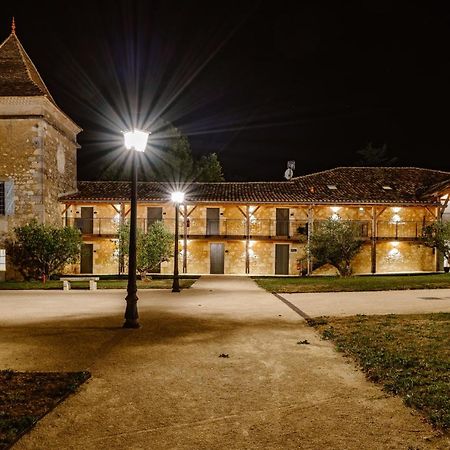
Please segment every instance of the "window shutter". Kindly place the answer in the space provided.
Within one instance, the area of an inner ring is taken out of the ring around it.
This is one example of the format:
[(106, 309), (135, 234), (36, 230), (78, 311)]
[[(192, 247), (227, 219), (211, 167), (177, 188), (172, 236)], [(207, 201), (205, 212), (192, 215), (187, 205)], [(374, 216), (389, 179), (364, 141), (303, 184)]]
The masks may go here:
[(7, 180), (9, 181), (5, 181), (5, 214), (8, 215), (13, 215), (14, 213), (14, 181), (12, 180)]

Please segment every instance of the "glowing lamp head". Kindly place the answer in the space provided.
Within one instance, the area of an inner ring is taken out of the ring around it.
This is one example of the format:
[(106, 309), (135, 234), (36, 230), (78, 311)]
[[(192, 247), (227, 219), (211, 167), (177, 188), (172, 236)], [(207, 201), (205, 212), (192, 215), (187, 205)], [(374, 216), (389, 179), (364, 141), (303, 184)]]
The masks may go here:
[(134, 129), (133, 131), (124, 132), (124, 141), (125, 147), (129, 150), (133, 149), (140, 152), (144, 152), (146, 148), (147, 144), (148, 137), (150, 133)]
[(171, 194), (171, 198), (172, 202), (180, 204), (181, 203), (183, 203), (185, 195), (184, 192), (176, 191), (178, 192), (174, 192)]

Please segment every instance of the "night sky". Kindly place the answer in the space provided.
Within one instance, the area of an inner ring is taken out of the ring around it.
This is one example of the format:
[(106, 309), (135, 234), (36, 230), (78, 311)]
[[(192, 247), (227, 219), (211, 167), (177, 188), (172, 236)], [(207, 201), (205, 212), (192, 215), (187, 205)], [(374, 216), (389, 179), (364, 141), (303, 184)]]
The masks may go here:
[(132, 125), (143, 126), (152, 130), (152, 138), (158, 140), (160, 120), (171, 122), (189, 137), (195, 155), (217, 151), (228, 180), (281, 180), (289, 158), (296, 161), (295, 176), (342, 165), (354, 165), (358, 159), (356, 152), (371, 141), (378, 146), (386, 143), (391, 155), (399, 157), (398, 165), (450, 170), (449, 132), (450, 106), (450, 13), (439, 2), (409, 1), (207, 1), (165, 1), (11, 2), (1, 6), (1, 39), (9, 35), (11, 16), (15, 15), (18, 36), (60, 107), (85, 130), (79, 135), (79, 179), (95, 179), (120, 146), (120, 131)]

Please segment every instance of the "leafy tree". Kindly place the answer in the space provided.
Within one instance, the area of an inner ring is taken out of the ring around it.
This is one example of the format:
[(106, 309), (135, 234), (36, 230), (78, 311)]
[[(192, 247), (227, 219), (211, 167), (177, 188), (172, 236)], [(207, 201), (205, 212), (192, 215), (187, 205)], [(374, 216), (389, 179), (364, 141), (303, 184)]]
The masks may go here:
[(319, 266), (328, 263), (334, 266), (342, 277), (351, 275), (351, 262), (353, 258), (359, 251), (363, 243), (360, 237), (358, 226), (350, 221), (346, 221), (330, 218), (320, 224), (317, 230), (315, 230), (310, 239), (309, 250), (316, 262)]
[(79, 258), (82, 240), (80, 230), (69, 227), (60, 228), (42, 224), (38, 224), (36, 220), (32, 220), (29, 224), (19, 227), (14, 228), (14, 238), (8, 240), (6, 244), (8, 254), (10, 255), (12, 263), (16, 266), (26, 280), (42, 278), (44, 280), (53, 274), (61, 270), (67, 264), (75, 263)]
[(369, 142), (366, 147), (356, 152), (362, 159), (358, 161), (358, 165), (363, 166), (377, 166), (386, 167), (394, 165), (398, 162), (398, 158), (395, 156), (390, 156), (386, 143), (379, 147), (374, 146), (372, 142)]
[(424, 227), (423, 232), (422, 241), (424, 245), (432, 248), (436, 248), (448, 260), (450, 260), (450, 222), (445, 222), (439, 221), (428, 225)]
[[(156, 132), (152, 137), (152, 145), (143, 153), (137, 154), (138, 160), (138, 177), (140, 181), (184, 182), (193, 181), (223, 181), (223, 172), (219, 159), (215, 153), (205, 155), (198, 159), (193, 157), (189, 139), (173, 126), (167, 123), (160, 126), (160, 133)], [(131, 161), (122, 150), (112, 162), (110, 166), (102, 170), (100, 178), (104, 180), (129, 181), (131, 172)]]
[[(137, 270), (141, 275), (141, 279), (145, 279), (148, 272), (152, 272), (156, 270), (161, 262), (166, 261), (172, 256), (172, 251), (174, 240), (173, 235), (169, 232), (161, 221), (157, 221), (150, 226), (146, 232), (140, 229), (137, 230), (136, 247), (137, 256), (136, 261)], [(128, 256), (129, 252), (129, 226), (125, 224), (119, 227), (119, 249), (122, 254)]]
[(211, 182), (215, 182), (224, 181), (224, 177), (222, 167), (220, 162), (216, 153), (212, 153), (210, 154), (202, 156), (198, 164), (198, 173), (196, 177), (196, 181)]

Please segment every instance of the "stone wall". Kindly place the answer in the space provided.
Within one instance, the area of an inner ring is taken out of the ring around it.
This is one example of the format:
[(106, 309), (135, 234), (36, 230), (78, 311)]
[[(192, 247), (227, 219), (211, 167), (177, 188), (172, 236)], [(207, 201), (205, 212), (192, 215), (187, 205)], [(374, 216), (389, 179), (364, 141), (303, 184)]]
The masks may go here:
[[(46, 98), (0, 97), (0, 181), (14, 181), (14, 211), (12, 215), (0, 216), (0, 247), (15, 227), (23, 225), (34, 219), (41, 223), (61, 225), (59, 195), (74, 192), (76, 188), (76, 138), (79, 128), (72, 122)], [(15, 278), (17, 273), (13, 271), (7, 258), (7, 278)]]
[[(245, 221), (242, 213), (237, 205), (198, 205), (194, 210), (192, 205), (188, 207), (190, 224), (188, 235), (204, 235), (206, 227), (206, 212), (208, 207), (219, 207), (222, 224), (221, 231), (225, 235), (225, 227), (239, 235), (234, 239), (231, 235), (226, 238), (187, 238), (187, 265), (188, 273), (197, 274), (210, 274), (210, 245), (214, 242), (224, 242), (224, 262), (225, 274), (245, 274), (245, 240), (240, 235), (241, 228), (245, 234)], [(418, 242), (398, 241), (377, 241), (377, 273), (425, 271), (434, 271), (435, 261), (432, 250), (421, 246)], [(250, 274), (275, 274), (275, 243), (289, 244), (289, 275), (298, 275), (306, 259), (306, 242), (293, 239), (265, 239), (251, 238), (249, 245), (249, 256)], [(94, 273), (117, 273), (117, 258), (111, 245), (113, 233), (108, 236), (95, 238)], [(325, 220), (337, 213), (341, 219), (361, 220), (371, 222), (372, 207), (359, 207), (343, 206), (338, 209), (332, 206), (314, 207), (314, 220)], [(422, 223), (424, 217), (431, 220), (432, 214), (423, 207), (403, 207), (399, 211), (389, 207), (384, 208), (376, 207), (381, 220), (387, 222), (391, 220), (393, 214), (401, 214), (401, 220), (407, 223), (412, 222)], [(274, 230), (277, 205), (262, 205), (258, 208), (252, 206), (251, 233), (260, 232), (269, 234), (269, 225)], [(148, 206), (161, 206), (163, 210), (163, 218), (169, 230), (173, 233), (174, 221), (174, 209), (172, 204), (146, 203), (138, 206), (138, 226), (144, 224), (146, 220)], [(355, 274), (371, 273), (371, 244), (368, 240), (353, 261), (352, 267)], [(106, 203), (91, 204), (94, 208), (95, 220), (105, 219), (102, 230), (106, 230), (108, 221), (118, 220), (119, 215), (111, 205)], [(304, 223), (307, 219), (307, 207), (290, 205), (289, 210), (290, 220)], [(324, 266), (315, 270), (313, 274), (335, 274), (336, 270), (330, 266)], [(173, 259), (161, 265), (161, 273), (168, 274), (173, 273)], [(80, 217), (80, 205), (71, 205), (67, 212), (70, 217)], [(184, 240), (180, 239), (179, 269), (182, 274)], [(180, 233), (183, 229), (183, 218), (180, 216)], [(129, 208), (127, 203), (124, 208), (127, 212)], [(245, 205), (240, 207), (245, 212)]]

